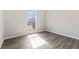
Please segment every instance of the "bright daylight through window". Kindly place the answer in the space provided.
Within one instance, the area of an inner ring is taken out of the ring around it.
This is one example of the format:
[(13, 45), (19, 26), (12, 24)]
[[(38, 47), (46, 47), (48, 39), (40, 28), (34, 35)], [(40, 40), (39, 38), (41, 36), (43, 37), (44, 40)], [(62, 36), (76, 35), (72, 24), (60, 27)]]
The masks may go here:
[(31, 43), (33, 48), (36, 48), (41, 46), (42, 45), (46, 44), (46, 41), (42, 39), (39, 35), (35, 34), (31, 34), (33, 35), (28, 35), (28, 37)]

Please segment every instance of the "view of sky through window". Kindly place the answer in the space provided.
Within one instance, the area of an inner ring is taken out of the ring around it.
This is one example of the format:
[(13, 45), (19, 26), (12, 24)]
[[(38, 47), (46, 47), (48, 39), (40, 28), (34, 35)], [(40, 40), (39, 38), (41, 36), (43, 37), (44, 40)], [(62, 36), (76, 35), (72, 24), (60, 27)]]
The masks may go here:
[(33, 10), (28, 10), (27, 13), (27, 19), (29, 19), (30, 20), (35, 18), (35, 11)]

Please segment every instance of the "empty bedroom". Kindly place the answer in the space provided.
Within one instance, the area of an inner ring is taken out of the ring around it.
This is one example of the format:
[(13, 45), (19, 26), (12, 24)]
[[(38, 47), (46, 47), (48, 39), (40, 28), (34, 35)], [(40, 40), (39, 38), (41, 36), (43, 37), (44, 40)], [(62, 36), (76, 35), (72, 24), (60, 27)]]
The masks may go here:
[(5, 10), (0, 14), (2, 15), (3, 13), (3, 21), (4, 19), (3, 23), (4, 27), (3, 38), (3, 42), (0, 43), (1, 49), (79, 49), (79, 10)]

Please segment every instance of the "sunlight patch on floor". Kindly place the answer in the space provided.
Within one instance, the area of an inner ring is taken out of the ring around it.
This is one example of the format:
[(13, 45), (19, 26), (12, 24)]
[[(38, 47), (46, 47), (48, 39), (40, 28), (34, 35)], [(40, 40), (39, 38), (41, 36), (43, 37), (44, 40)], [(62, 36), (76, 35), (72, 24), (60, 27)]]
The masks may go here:
[(40, 37), (40, 36), (36, 34), (31, 34), (33, 35), (28, 35), (28, 37), (31, 43), (33, 48), (36, 48), (42, 45), (46, 44), (46, 41)]

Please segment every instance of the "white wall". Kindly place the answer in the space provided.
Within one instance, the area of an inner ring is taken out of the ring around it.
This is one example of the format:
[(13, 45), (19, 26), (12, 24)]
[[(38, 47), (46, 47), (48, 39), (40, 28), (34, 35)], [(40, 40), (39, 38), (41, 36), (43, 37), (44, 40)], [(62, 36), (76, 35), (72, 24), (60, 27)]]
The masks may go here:
[(73, 11), (75, 10), (72, 11), (71, 9), (70, 11), (66, 10), (67, 11), (63, 10), (65, 11), (59, 10), (60, 11), (56, 10), (57, 11), (51, 10), (52, 11), (48, 10), (46, 13), (46, 17), (47, 21), (46, 24), (47, 22), (47, 31), (54, 32), (58, 34), (59, 34), (71, 37), (79, 39), (79, 11), (77, 10)]
[(9, 38), (18, 36), (26, 34), (27, 27), (26, 26), (26, 21), (25, 17), (26, 11), (18, 10), (5, 10), (4, 13), (4, 38)]
[[(42, 10), (38, 10), (37, 9), (36, 14), (35, 25), (36, 23), (35, 28), (36, 26), (35, 31), (38, 32), (45, 31), (47, 28), (47, 31), (54, 32), (58, 34), (65, 35), (70, 37), (79, 38), (79, 25), (78, 27), (79, 23), (79, 11), (75, 10), (77, 11), (73, 11), (69, 10), (71, 11), (67, 11), (63, 10), (65, 11), (61, 11), (55, 10), (57, 11), (52, 10), (54, 11), (50, 10), (46, 11)], [(4, 11), (4, 36), (5, 38), (10, 37), (19, 36), (20, 35), (27, 34), (27, 30), (26, 32), (27, 29), (26, 24), (26, 20), (25, 22), (26, 18), (25, 17), (26, 11), (17, 11), (19, 10), (14, 11), (16, 10), (12, 11), (14, 10), (10, 11), (11, 10), (7, 11), (8, 10)]]
[(0, 10), (0, 49), (4, 40), (3, 39), (3, 12), (4, 11)]
[[(17, 10), (5, 10), (4, 13), (4, 39), (9, 38), (10, 38), (23, 35), (28, 34), (27, 31), (27, 25), (26, 27), (27, 23), (27, 19), (26, 21), (27, 18), (25, 18), (25, 15), (27, 11)], [(44, 16), (44, 11), (42, 10), (36, 10), (36, 14), (35, 25), (35, 31), (38, 32), (44, 31), (45, 27)]]
[(37, 10), (36, 13), (35, 26), (36, 33), (37, 32), (45, 31), (45, 11), (43, 10)]

